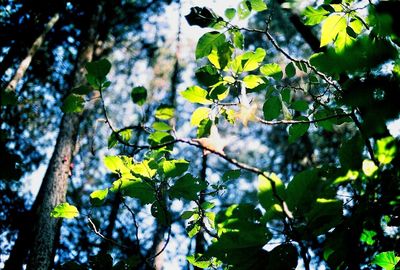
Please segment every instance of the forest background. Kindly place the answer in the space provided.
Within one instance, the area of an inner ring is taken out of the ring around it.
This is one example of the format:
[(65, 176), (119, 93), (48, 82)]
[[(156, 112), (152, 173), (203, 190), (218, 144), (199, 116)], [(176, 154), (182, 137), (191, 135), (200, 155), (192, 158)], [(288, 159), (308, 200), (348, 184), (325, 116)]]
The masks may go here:
[(395, 269), (399, 259), (399, 160), (397, 151), (399, 131), (399, 23), (394, 15), (399, 6), (397, 1), (224, 1), (132, 1), (105, 0), (101, 1), (61, 1), (51, 6), (45, 1), (1, 1), (0, 130), (1, 150), (0, 193), (0, 266), (9, 269), (188, 269), (196, 268), (261, 269)]

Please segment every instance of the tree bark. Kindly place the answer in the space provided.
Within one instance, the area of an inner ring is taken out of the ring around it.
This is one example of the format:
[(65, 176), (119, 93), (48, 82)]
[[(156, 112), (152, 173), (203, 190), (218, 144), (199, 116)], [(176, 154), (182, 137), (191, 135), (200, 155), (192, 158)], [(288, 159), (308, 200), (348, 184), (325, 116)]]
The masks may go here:
[[(67, 182), (70, 170), (70, 167), (77, 139), (81, 115), (77, 113), (72, 113), (63, 115), (55, 148), (50, 161), (39, 192), (33, 207), (34, 222), (33, 229), (33, 238), (27, 266), (27, 270), (46, 270), (51, 269), (55, 252), (55, 248), (57, 241), (59, 228), (61, 224), (61, 220), (51, 218), (50, 214), (54, 207), (60, 203), (65, 202), (67, 190)], [(74, 84), (77, 85), (84, 83), (84, 67), (86, 63), (92, 60), (97, 34), (97, 28), (100, 15), (102, 11), (102, 3), (97, 6), (94, 6), (95, 10), (91, 12), (91, 20), (87, 32), (82, 39), (83, 40), (78, 59), (78, 71), (75, 75)]]
[(44, 42), (45, 38), (48, 33), (54, 26), (59, 19), (59, 15), (57, 12), (49, 21), (46, 25), (43, 31), (39, 36), (33, 43), (27, 54), (21, 62), (17, 69), (15, 74), (11, 81), (8, 84), (5, 89), (5, 91), (15, 91), (16, 87), (18, 83), (22, 78), (30, 65), (33, 58), (36, 53), (42, 45)]
[[(204, 254), (205, 248), (205, 241), (204, 232), (205, 232), (203, 228), (202, 227), (196, 236), (195, 241), (195, 254)], [(207, 155), (203, 154), (202, 159), (202, 165), (200, 173), (200, 180), (206, 182), (207, 159)], [(200, 205), (204, 203), (205, 201), (205, 190), (204, 190), (200, 192), (199, 201)], [(199, 270), (203, 268), (200, 268), (195, 266), (194, 268), (195, 270)]]

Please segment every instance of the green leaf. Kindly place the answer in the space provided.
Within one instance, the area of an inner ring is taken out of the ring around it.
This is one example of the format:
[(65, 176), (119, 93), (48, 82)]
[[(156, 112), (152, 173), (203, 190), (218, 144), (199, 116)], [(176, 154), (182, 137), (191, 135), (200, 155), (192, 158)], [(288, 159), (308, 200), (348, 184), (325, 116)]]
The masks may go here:
[(324, 22), (321, 29), (321, 37), (320, 46), (322, 47), (327, 45), (331, 42), (335, 40), (338, 33), (343, 32), (341, 31), (346, 31), (347, 24), (346, 17), (342, 15), (338, 15), (334, 14), (334, 15), (329, 16)]
[(208, 95), (209, 99), (218, 100), (220, 101), (225, 99), (229, 94), (229, 92), (230, 88), (225, 86), (222, 81), (220, 83), (211, 88)]
[(66, 99), (65, 99), (61, 108), (64, 113), (75, 113), (82, 112), (85, 104), (85, 100), (83, 96), (81, 95), (73, 94), (69, 94), (71, 95), (68, 95)]
[(372, 245), (376, 242), (375, 241), (373, 238), (378, 234), (375, 231), (369, 230), (364, 229), (360, 237), (360, 241), (367, 244), (368, 245)]
[(191, 223), (193, 224), (189, 224), (189, 225), (186, 229), (186, 230), (188, 234), (189, 238), (193, 238), (194, 236), (200, 232), (201, 228), (201, 226), (197, 223)]
[(397, 151), (396, 140), (392, 137), (388, 137), (377, 140), (377, 149), (376, 153), (378, 161), (382, 164), (388, 164), (395, 158)]
[(155, 131), (148, 136), (148, 140), (149, 144), (153, 145), (153, 146), (170, 142), (174, 140), (174, 137), (169, 134), (170, 133), (159, 131)]
[(118, 143), (116, 132), (115, 134), (114, 132), (109, 136), (108, 141), (108, 149), (110, 149), (117, 145)]
[(58, 204), (52, 211), (50, 215), (51, 217), (56, 218), (64, 218), (71, 219), (76, 217), (79, 216), (79, 212), (77, 208), (75, 206), (68, 204), (70, 203), (65, 202), (65, 203)]
[(249, 1), (245, 0), (244, 0), (240, 2), (238, 6), (238, 11), (239, 19), (242, 20), (248, 17), (251, 13), (251, 5)]
[(231, 20), (235, 17), (236, 13), (236, 9), (232, 8), (227, 8), (225, 11), (225, 16), (229, 19), (227, 20)]
[(101, 59), (101, 60), (90, 62), (85, 65), (86, 69), (90, 75), (94, 77), (100, 81), (102, 81), (106, 76), (109, 72), (111, 68), (111, 63), (106, 59)]
[(239, 49), (243, 49), (244, 47), (244, 37), (240, 30), (234, 29), (230, 31), (230, 32), (232, 36), (231, 38), (233, 43), (235, 47)]
[(260, 64), (264, 59), (266, 55), (266, 51), (265, 50), (261, 48), (257, 48), (255, 52), (248, 52), (244, 54), (243, 53), (242, 60), (243, 72), (250, 71), (252, 71), (258, 68)]
[(272, 180), (275, 184), (276, 190), (281, 199), (283, 199), (285, 195), (285, 187), (283, 183), (279, 177), (275, 174), (274, 173), (270, 173), (267, 175), (269, 179), (262, 175), (259, 175), (258, 180), (258, 198), (261, 205), (264, 209), (268, 211), (274, 204), (281, 204), (278, 200), (274, 195), (271, 183)]
[(189, 263), (196, 267), (203, 269), (208, 268), (214, 266), (215, 260), (215, 259), (199, 254), (193, 254), (195, 255), (190, 255), (186, 257)]
[(224, 42), (223, 44), (212, 50), (210, 54), (208, 56), (209, 61), (218, 69), (224, 69), (227, 65), (231, 59), (232, 53), (233, 53), (233, 49), (232, 45), (228, 42)]
[(372, 263), (377, 265), (385, 269), (386, 270), (394, 270), (396, 265), (400, 261), (400, 257), (395, 255), (395, 252), (393, 251), (386, 251), (388, 252), (383, 252), (376, 255)]
[(201, 121), (204, 119), (208, 119), (211, 111), (211, 109), (206, 107), (201, 107), (199, 108), (198, 108), (192, 113), (191, 120), (190, 122), (192, 126), (199, 126)]
[(300, 112), (304, 112), (308, 110), (309, 108), (309, 107), (308, 103), (304, 100), (298, 100), (296, 101), (291, 104), (291, 108), (295, 110)]
[(203, 84), (203, 85), (208, 87), (214, 85), (220, 81), (221, 77), (216, 68), (212, 65), (205, 65), (197, 70), (195, 74), (196, 78), (197, 79), (199, 83)]
[(254, 269), (254, 265), (262, 265), (266, 262), (266, 258), (260, 255), (264, 255), (261, 249), (271, 238), (271, 236), (265, 225), (260, 223), (261, 213), (259, 210), (255, 209), (253, 205), (247, 204), (240, 204), (238, 205), (233, 205), (226, 209), (219, 212), (215, 219), (216, 227), (218, 231), (219, 238), (213, 241), (206, 254), (217, 258), (225, 263), (233, 266), (233, 269)]
[(155, 113), (155, 117), (162, 120), (168, 120), (174, 117), (174, 113), (175, 111), (173, 107), (169, 105), (161, 104), (157, 109)]
[(196, 200), (198, 197), (198, 193), (203, 190), (207, 188), (207, 183), (203, 180), (196, 178), (189, 174), (185, 174), (184, 176), (177, 180), (175, 184), (171, 187), (169, 191), (170, 193), (170, 197), (179, 199), (182, 198), (190, 201), (192, 200)]
[(208, 56), (211, 52), (213, 48), (217, 48), (221, 45), (225, 43), (225, 35), (222, 33), (218, 33), (220, 32), (212, 31), (214, 32), (209, 32), (204, 34), (199, 40), (197, 44), (195, 55), (197, 60), (198, 59)]
[[(289, 128), (289, 140), (288, 138), (289, 143), (291, 143), (295, 142), (295, 141), (306, 133), (310, 125), (309, 123), (304, 123), (299, 124), (292, 124)], [(304, 116), (300, 116), (294, 119), (297, 120), (303, 120), (308, 121), (310, 120), (306, 117)]]
[(140, 86), (138, 87), (134, 87), (131, 91), (131, 95), (132, 101), (140, 106), (142, 106), (146, 101), (147, 95), (147, 91), (145, 87)]
[(314, 25), (318, 24), (324, 20), (330, 13), (330, 12), (326, 10), (321, 7), (319, 7), (316, 9), (310, 6), (308, 6), (303, 13), (303, 14), (305, 17), (305, 24), (308, 25)]
[(101, 206), (106, 198), (108, 194), (108, 188), (101, 190), (97, 190), (91, 193), (90, 196), (90, 203), (94, 206)]
[(283, 101), (288, 104), (292, 103), (291, 102), (292, 96), (292, 92), (290, 88), (287, 87), (285, 88), (281, 91), (282, 102)]
[(198, 127), (197, 136), (197, 138), (208, 137), (210, 134), (212, 123), (213, 122), (209, 119), (202, 119)]
[[(311, 210), (305, 215), (308, 225), (307, 227), (311, 233), (315, 236), (317, 236), (327, 232), (332, 228), (341, 223), (343, 218), (342, 214), (343, 212), (343, 208), (342, 201), (335, 199), (317, 198), (311, 206), (312, 206)], [(300, 215), (304, 215), (301, 212)]]
[(295, 66), (293, 62), (290, 62), (290, 63), (286, 65), (285, 70), (286, 77), (290, 78), (294, 76), (295, 76), (296, 72), (296, 70)]
[(266, 10), (267, 10), (267, 6), (265, 2), (262, 0), (250, 0), (250, 2), (252, 10), (259, 12)]
[(181, 160), (167, 160), (163, 161), (162, 166), (163, 172), (166, 177), (176, 177), (181, 175), (185, 172), (186, 172), (189, 166), (189, 162), (185, 161), (187, 160), (179, 159)]
[(116, 173), (121, 171), (126, 170), (126, 165), (122, 157), (118, 156), (105, 156), (103, 160), (104, 163), (107, 168), (111, 171)]
[(153, 129), (157, 131), (169, 131), (173, 128), (171, 127), (166, 123), (164, 122), (154, 122), (152, 125)]
[(156, 175), (158, 167), (157, 163), (152, 160), (143, 160), (142, 162), (134, 164), (130, 167), (131, 172), (135, 175), (146, 178), (150, 179), (154, 177)]
[(282, 103), (279, 97), (277, 96), (271, 96), (271, 97), (267, 99), (263, 106), (263, 108), (264, 118), (267, 120), (272, 120), (277, 118), (280, 114), (282, 107)]
[(123, 186), (121, 186), (120, 190), (123, 195), (126, 196), (139, 199), (140, 201), (143, 205), (148, 204), (150, 204), (156, 201), (155, 194), (155, 190), (150, 184), (146, 182), (136, 181), (126, 181)]
[(192, 86), (181, 92), (181, 95), (186, 99), (192, 103), (199, 103), (205, 105), (213, 104), (211, 103), (213, 102), (207, 99), (208, 92), (202, 88), (198, 86)]
[(266, 76), (274, 78), (276, 80), (278, 80), (282, 79), (283, 73), (281, 68), (278, 64), (274, 63), (270, 63), (260, 67), (260, 72)]
[(199, 7), (192, 7), (189, 14), (185, 16), (186, 19), (189, 25), (196, 25), (202, 27), (202, 28), (207, 27), (211, 27), (215, 25), (217, 23), (223, 19), (219, 17), (212, 11), (212, 10), (206, 7), (201, 8)]
[(262, 84), (265, 84), (265, 82), (262, 77), (261, 77), (257, 75), (248, 75), (243, 78), (243, 83), (244, 83), (246, 88), (251, 89), (253, 89), (257, 87)]
[(295, 175), (293, 179), (289, 183), (286, 190), (286, 202), (289, 209), (296, 214), (298, 212), (303, 214), (309, 211), (315, 201), (320, 195), (320, 191), (324, 182), (319, 179), (318, 174), (318, 170), (314, 169), (303, 171)]
[[(315, 125), (323, 128), (326, 130), (331, 132), (335, 130), (334, 129), (333, 125), (337, 122), (336, 118), (332, 118), (325, 120), (316, 122)], [(334, 112), (327, 110), (323, 109), (318, 111), (314, 114), (314, 119), (317, 120), (326, 118), (333, 115), (334, 113)]]
[(181, 214), (181, 218), (186, 220), (191, 218), (195, 212), (193, 211), (185, 211)]
[(215, 207), (215, 203), (206, 201), (207, 202), (203, 202), (201, 205), (201, 207), (204, 211), (205, 210), (211, 209)]

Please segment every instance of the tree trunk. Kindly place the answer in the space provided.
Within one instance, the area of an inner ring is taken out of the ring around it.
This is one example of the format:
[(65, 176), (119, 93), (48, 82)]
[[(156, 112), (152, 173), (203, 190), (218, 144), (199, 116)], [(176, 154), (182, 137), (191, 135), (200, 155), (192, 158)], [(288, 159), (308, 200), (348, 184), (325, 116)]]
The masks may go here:
[[(33, 231), (33, 238), (27, 268), (29, 270), (47, 270), (52, 268), (55, 251), (55, 245), (58, 240), (57, 232), (62, 221), (50, 217), (50, 213), (56, 205), (65, 201), (67, 190), (67, 182), (74, 150), (75, 148), (81, 115), (76, 113), (63, 115), (55, 148), (50, 161), (39, 192), (33, 207), (34, 222)], [(75, 76), (74, 81), (75, 86), (84, 83), (84, 64), (92, 60), (97, 33), (97, 27), (102, 9), (102, 5), (94, 6), (98, 9), (93, 11), (87, 33), (83, 37), (82, 45), (78, 59), (78, 71)]]
[(8, 84), (5, 89), (5, 91), (15, 91), (17, 85), (24, 75), (26, 71), (30, 65), (33, 58), (36, 53), (42, 45), (48, 32), (51, 30), (59, 19), (59, 15), (57, 12), (49, 21), (46, 25), (42, 33), (33, 43), (27, 54), (18, 67), (14, 76), (10, 82)]
[[(204, 230), (202, 227), (196, 236), (195, 241), (195, 254), (204, 254), (205, 248), (205, 243)], [(203, 154), (202, 159), (202, 165), (200, 173), (200, 180), (206, 182), (207, 159), (207, 155)], [(199, 203), (200, 205), (205, 202), (205, 190), (204, 190), (200, 192)], [(194, 268), (195, 270), (199, 270), (203, 268), (200, 268), (195, 266)]]

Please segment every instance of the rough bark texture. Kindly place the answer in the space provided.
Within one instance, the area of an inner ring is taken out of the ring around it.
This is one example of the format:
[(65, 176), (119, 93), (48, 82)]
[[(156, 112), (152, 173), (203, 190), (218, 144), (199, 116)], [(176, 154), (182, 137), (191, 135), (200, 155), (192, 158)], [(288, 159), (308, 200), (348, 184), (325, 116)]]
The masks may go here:
[[(60, 203), (65, 202), (67, 190), (67, 182), (70, 170), (71, 162), (76, 143), (80, 120), (80, 114), (75, 113), (71, 114), (64, 114), (61, 121), (57, 142), (33, 208), (34, 220), (32, 248), (29, 256), (27, 270), (46, 270), (51, 269), (58, 236), (57, 233), (62, 221), (50, 217), (50, 213), (55, 206)], [(101, 4), (93, 7), (98, 9), (93, 12), (93, 14), (87, 33), (83, 39), (82, 46), (78, 60), (78, 71), (75, 76), (75, 86), (84, 82), (84, 66), (86, 62), (91, 61), (93, 55), (96, 38), (96, 30), (102, 8)]]
[(51, 30), (59, 19), (59, 14), (57, 13), (52, 17), (46, 25), (45, 28), (42, 33), (33, 43), (27, 54), (18, 67), (14, 76), (7, 86), (5, 87), (6, 91), (15, 91), (15, 89), (18, 83), (22, 78), (30, 65), (33, 58), (36, 53), (42, 45), (48, 32)]

